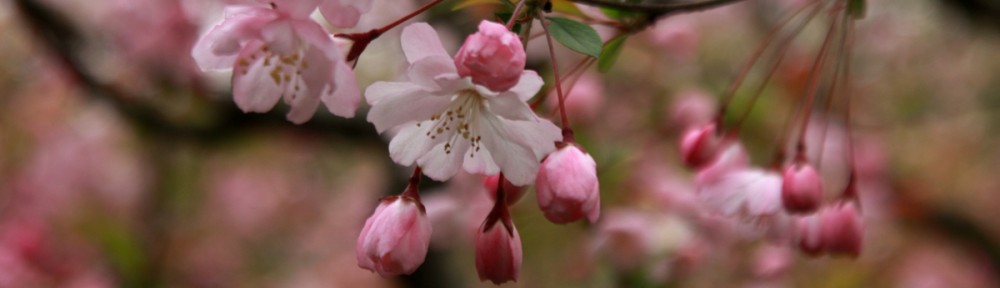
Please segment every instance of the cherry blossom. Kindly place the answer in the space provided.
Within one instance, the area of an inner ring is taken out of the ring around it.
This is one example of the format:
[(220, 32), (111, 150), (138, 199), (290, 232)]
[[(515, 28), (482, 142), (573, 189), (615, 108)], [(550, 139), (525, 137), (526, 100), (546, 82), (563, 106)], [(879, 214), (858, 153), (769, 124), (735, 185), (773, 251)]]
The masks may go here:
[(404, 28), (401, 37), (402, 46), (409, 65), (409, 82), (375, 82), (365, 91), (367, 102), (373, 106), (368, 114), (368, 119), (380, 134), (393, 127), (402, 127), (389, 145), (391, 159), (402, 165), (419, 165), (427, 176), (436, 180), (448, 180), (461, 168), (471, 173), (490, 175), (502, 172), (512, 184), (520, 186), (529, 184), (534, 180), (541, 158), (555, 149), (555, 142), (562, 139), (559, 128), (546, 119), (539, 118), (526, 103), (542, 87), (543, 81), (534, 71), (524, 70), (516, 85), (505, 91), (492, 91), (486, 87), (474, 84), (470, 78), (460, 76), (453, 61), (443, 47), (435, 31), (427, 23), (417, 23)]
[(271, 8), (256, 6), (230, 6), (225, 9), (226, 18), (204, 35), (193, 48), (192, 54), (202, 70), (215, 70), (234, 69), (232, 78), (234, 101), (245, 112), (268, 112), (281, 99), (292, 107), (286, 118), (296, 124), (310, 120), (321, 100), (332, 114), (344, 117), (353, 117), (360, 100), (360, 93), (352, 70), (345, 62), (341, 53), (331, 37), (320, 25), (309, 18), (310, 13), (316, 9), (317, 1), (287, 1), (269, 1)]

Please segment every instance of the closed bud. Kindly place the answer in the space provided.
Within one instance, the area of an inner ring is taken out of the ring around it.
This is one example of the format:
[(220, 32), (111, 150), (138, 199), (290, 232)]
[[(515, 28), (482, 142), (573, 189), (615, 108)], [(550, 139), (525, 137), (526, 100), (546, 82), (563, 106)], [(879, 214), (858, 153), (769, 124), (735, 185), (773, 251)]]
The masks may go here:
[(727, 141), (717, 134), (717, 129), (715, 124), (709, 124), (699, 128), (690, 130), (682, 137), (681, 149), (683, 160), (686, 165), (691, 168), (702, 168), (713, 162), (718, 155), (724, 148)]
[(863, 235), (863, 224), (860, 213), (855, 202), (849, 201), (845, 201), (825, 210), (821, 217), (822, 224), (820, 233), (825, 243), (825, 247), (828, 253), (856, 257), (861, 254)]
[(586, 216), (591, 223), (597, 222), (600, 212), (600, 201), (599, 184), (596, 172), (596, 163), (590, 155), (584, 152), (576, 144), (568, 144), (548, 155), (542, 163), (536, 178), (536, 194), (538, 203), (546, 218), (554, 223), (563, 224), (579, 220)]
[(821, 220), (820, 215), (815, 214), (799, 218), (796, 223), (797, 237), (797, 243), (801, 251), (806, 254), (812, 256), (817, 256), (824, 252), (824, 242), (821, 236)]
[(803, 162), (796, 162), (785, 169), (783, 176), (782, 187), (782, 200), (784, 208), (789, 212), (794, 214), (801, 213), (809, 213), (817, 210), (823, 201), (822, 181), (821, 177), (813, 167), (807, 163)]
[(520, 237), (508, 214), (506, 205), (495, 205), (494, 209), (483, 223), (476, 235), (476, 268), (481, 281), (488, 280), (498, 285), (510, 281), (517, 281), (522, 261), (522, 249)]
[(383, 198), (373, 214), (367, 220), (358, 239), (356, 246), (357, 259), (359, 267), (375, 272), (383, 277), (387, 277), (412, 273), (424, 262), (428, 248), (432, 231), (430, 222), (426, 215), (423, 205), (417, 200), (407, 196), (391, 196)]
[(526, 56), (522, 43), (516, 34), (510, 31), (502, 24), (484, 20), (480, 23), (478, 32), (468, 37), (457, 53), (454, 60), (459, 75), (463, 77), (471, 77), (473, 83), (484, 86), (494, 91), (506, 91), (518, 83), (524, 70), (526, 60)]

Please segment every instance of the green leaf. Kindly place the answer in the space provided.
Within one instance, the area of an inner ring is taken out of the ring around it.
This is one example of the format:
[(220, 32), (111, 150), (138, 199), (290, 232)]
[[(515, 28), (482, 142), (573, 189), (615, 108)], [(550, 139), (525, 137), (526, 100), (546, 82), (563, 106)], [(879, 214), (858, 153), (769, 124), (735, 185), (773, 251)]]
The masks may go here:
[(567, 15), (581, 17), (585, 15), (576, 7), (574, 3), (568, 0), (552, 0), (551, 2), (553, 6), (553, 11), (561, 13)]
[(607, 73), (616, 62), (622, 50), (623, 45), (628, 36), (622, 35), (617, 37), (616, 37), (607, 43), (602, 50), (598, 59), (598, 71), (602, 73)]
[(483, 5), (495, 5), (504, 3), (499, 0), (461, 0), (453, 6), (452, 11), (455, 11), (474, 6)]
[(848, 3), (847, 12), (855, 19), (860, 19), (864, 18), (866, 11), (866, 4), (865, 0), (850, 0)]
[(577, 52), (595, 57), (600, 56), (602, 43), (598, 34), (593, 28), (585, 24), (567, 18), (549, 17), (550, 23), (549, 30), (553, 38), (554, 38), (563, 45)]

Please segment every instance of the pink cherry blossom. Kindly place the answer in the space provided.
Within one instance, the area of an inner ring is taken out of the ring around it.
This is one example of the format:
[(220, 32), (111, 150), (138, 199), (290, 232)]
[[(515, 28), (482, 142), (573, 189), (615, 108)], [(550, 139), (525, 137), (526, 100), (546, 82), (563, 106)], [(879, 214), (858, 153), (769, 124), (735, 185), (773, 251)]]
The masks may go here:
[(583, 151), (576, 144), (569, 144), (550, 154), (543, 162), (538, 172), (538, 176), (536, 180), (536, 194), (539, 205), (547, 218), (554, 223), (563, 224), (578, 220), (586, 216), (591, 223), (595, 223), (600, 213), (600, 201), (599, 184), (596, 172), (596, 163), (591, 156)]
[(560, 130), (548, 120), (539, 118), (526, 103), (542, 86), (542, 79), (533, 71), (524, 71), (516, 85), (507, 90), (497, 92), (475, 84), (467, 77), (459, 76), (454, 63), (442, 46), (436, 32), (427, 23), (417, 23), (404, 28), (401, 37), (402, 46), (409, 64), (409, 82), (375, 82), (365, 91), (366, 99), (372, 106), (367, 118), (380, 134), (395, 126), (401, 128), (389, 144), (390, 157), (400, 165), (419, 165), (428, 177), (441, 181), (451, 178), (461, 168), (471, 173), (489, 175), (502, 172), (512, 184), (522, 186), (533, 182), (541, 158), (555, 149), (555, 142), (561, 140)]
[(326, 20), (332, 25), (337, 27), (346, 28), (354, 27), (359, 22), (361, 15), (366, 13), (371, 10), (373, 0), (322, 0), (319, 6), (319, 8)]
[(391, 196), (382, 199), (372, 216), (368, 218), (358, 239), (356, 247), (358, 266), (375, 272), (384, 277), (394, 276), (404, 274), (411, 274), (423, 263), (428, 249), (432, 232), (431, 224), (421, 203), (407, 196)]
[(484, 20), (480, 23), (478, 32), (468, 37), (457, 53), (455, 59), (458, 74), (464, 77), (471, 77), (473, 83), (484, 86), (494, 91), (505, 91), (515, 86), (522, 77), (526, 60), (526, 56), (522, 43), (517, 35), (510, 31), (502, 24)]
[(273, 8), (253, 6), (231, 6), (226, 8), (226, 17), (201, 38), (191, 51), (202, 70), (233, 69), (233, 93), (236, 104), (245, 112), (268, 112), (281, 99), (292, 107), (286, 117), (295, 124), (310, 120), (321, 100), (332, 114), (352, 118), (361, 99), (353, 71), (344, 61), (341, 53), (330, 36), (320, 25), (309, 18), (309, 14), (316, 9), (316, 1), (286, 1), (268, 1)]
[(822, 179), (814, 168), (810, 165), (801, 161), (793, 164), (786, 168), (783, 174), (782, 187), (782, 202), (785, 209), (791, 213), (808, 213), (816, 210), (822, 204), (823, 196), (823, 189)]
[(787, 235), (792, 220), (782, 207), (781, 196), (781, 188), (782, 178), (777, 172), (755, 168), (742, 168), (723, 174), (715, 181), (698, 184), (698, 196), (706, 206), (710, 210), (722, 215), (732, 217), (749, 226), (752, 232), (759, 232), (766, 236), (779, 240)]

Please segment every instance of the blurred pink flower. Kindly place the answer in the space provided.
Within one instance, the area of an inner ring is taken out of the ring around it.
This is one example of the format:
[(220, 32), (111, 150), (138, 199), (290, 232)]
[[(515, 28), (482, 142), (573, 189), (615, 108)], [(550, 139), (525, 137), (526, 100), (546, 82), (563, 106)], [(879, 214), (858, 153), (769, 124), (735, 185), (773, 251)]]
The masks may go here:
[(524, 71), (517, 85), (506, 91), (496, 92), (472, 83), (469, 78), (459, 76), (454, 63), (442, 46), (436, 32), (427, 23), (417, 23), (404, 28), (401, 38), (403, 49), (410, 65), (408, 82), (376, 82), (367, 88), (366, 97), (372, 108), (368, 114), (368, 121), (374, 124), (380, 134), (393, 127), (403, 127), (389, 144), (390, 156), (395, 162), (404, 165), (418, 164), (427, 176), (436, 180), (447, 180), (456, 174), (460, 167), (471, 173), (491, 175), (501, 172), (515, 185), (527, 185), (533, 181), (541, 158), (556, 148), (554, 142), (561, 140), (560, 129), (549, 121), (538, 117), (525, 102), (537, 92), (543, 84), (541, 79), (534, 71)]
[(281, 99), (292, 106), (286, 118), (295, 123), (302, 123), (311, 119), (321, 100), (332, 114), (344, 117), (353, 117), (360, 100), (360, 95), (353, 72), (344, 60), (341, 53), (331, 37), (320, 25), (310, 19), (309, 15), (316, 7), (315, 1), (288, 1), (271, 2), (275, 9), (252, 6), (231, 6), (226, 8), (226, 18), (202, 37), (193, 48), (192, 55), (203, 70), (233, 69), (233, 92), (236, 103), (244, 112), (267, 112)]
[(359, 267), (375, 272), (384, 277), (413, 273), (424, 261), (428, 248), (432, 231), (430, 222), (422, 205), (419, 201), (406, 196), (390, 196), (382, 199), (372, 216), (368, 218), (359, 236), (356, 249)]
[(600, 214), (600, 200), (599, 183), (596, 172), (596, 163), (590, 155), (583, 151), (578, 145), (570, 143), (550, 154), (546, 157), (538, 171), (538, 175), (536, 179), (536, 194), (538, 203), (546, 218), (553, 223), (564, 224), (579, 220), (585, 217), (592, 223), (596, 222)]
[(716, 110), (712, 96), (702, 90), (691, 89), (680, 92), (675, 96), (666, 116), (669, 126), (676, 127), (685, 130), (708, 124), (712, 121)]
[[(579, 120), (586, 123), (596, 119), (604, 104), (604, 92), (601, 78), (597, 75), (593, 73), (583, 73), (568, 91), (564, 90), (565, 94), (565, 107), (569, 116), (574, 120)], [(545, 101), (547, 106), (555, 112), (558, 107), (558, 94), (553, 90), (547, 97)]]
[(454, 61), (459, 76), (471, 78), (473, 83), (486, 87), (493, 91), (507, 91), (516, 85), (522, 77), (526, 60), (524, 48), (518, 36), (499, 23), (483, 20), (479, 25), (479, 32), (469, 36), (456, 54)]
[(359, 22), (361, 15), (370, 11), (372, 7), (372, 0), (320, 0), (319, 8), (324, 17), (333, 26), (344, 28), (354, 27)]

